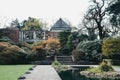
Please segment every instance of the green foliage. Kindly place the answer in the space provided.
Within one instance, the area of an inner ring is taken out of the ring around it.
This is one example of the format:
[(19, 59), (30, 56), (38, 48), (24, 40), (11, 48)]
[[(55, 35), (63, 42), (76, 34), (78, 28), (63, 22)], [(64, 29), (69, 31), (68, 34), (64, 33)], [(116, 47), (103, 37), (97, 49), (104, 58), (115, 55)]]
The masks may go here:
[(70, 50), (69, 51), (68, 53), (70, 53), (74, 48), (74, 46), (72, 42), (73, 41), (73, 37), (74, 36), (70, 35), (69, 34), (67, 43), (65, 47)]
[(60, 53), (61, 53), (65, 55), (69, 55), (70, 51), (67, 47), (63, 47), (65, 48), (61, 48)]
[(101, 71), (102, 72), (114, 71), (114, 70), (111, 65), (112, 64), (110, 64), (106, 61), (102, 61), (102, 62), (99, 67), (99, 68)]
[(38, 19), (29, 17), (28, 20), (25, 20), (21, 23), (23, 24), (22, 29), (25, 30), (33, 30), (40, 29), (41, 30), (44, 24), (43, 22)]
[(120, 24), (120, 7), (119, 9), (120, 5), (120, 0), (116, 0), (116, 1), (113, 0), (112, 2), (114, 3), (110, 4), (110, 5), (107, 9), (110, 15), (111, 13), (112, 15), (112, 16), (110, 20), (111, 24), (115, 26), (119, 26)]
[(106, 61), (102, 61), (99, 66), (100, 67), (96, 67), (88, 69), (86, 70), (92, 73), (99, 73), (103, 72), (114, 71), (114, 70), (111, 65), (112, 64), (110, 64)]
[(95, 50), (98, 52), (96, 53), (101, 53), (102, 43), (102, 41), (100, 40), (95, 40), (93, 41), (88, 41), (82, 42), (78, 44), (77, 49), (81, 49), (86, 53), (91, 53)]
[(37, 48), (37, 50), (36, 48), (34, 52), (33, 50), (33, 53), (27, 55), (27, 59), (31, 61), (36, 61), (45, 60), (46, 54), (46, 50), (42, 48)]
[(72, 41), (72, 34), (70, 37), (71, 32), (67, 31), (63, 31), (65, 32), (60, 32), (59, 39), (61, 46), (61, 53), (64, 54), (69, 54), (71, 51), (73, 47), (72, 44), (73, 46)]
[(87, 60), (97, 61), (95, 62), (100, 61), (102, 60), (102, 53), (101, 55), (102, 51), (102, 41), (100, 40), (95, 40), (93, 41), (87, 41), (83, 42), (85, 41), (79, 43), (76, 49), (81, 49), (85, 54), (84, 58)]
[(101, 71), (99, 67), (97, 67), (88, 69), (86, 70), (93, 73), (100, 73)]
[(103, 54), (104, 55), (110, 58), (115, 59), (119, 59), (120, 55), (120, 38), (119, 37), (117, 38), (110, 38), (103, 40), (102, 50)]
[(60, 32), (59, 36), (59, 40), (62, 47), (64, 47), (67, 43), (68, 39), (68, 35), (69, 36), (71, 32), (67, 31), (63, 31), (65, 32)]
[(59, 62), (56, 60), (52, 63), (52, 65), (56, 70), (59, 74), (62, 70), (63, 71), (68, 70), (68, 66), (64, 65), (63, 65)]
[(0, 42), (5, 42), (14, 43), (10, 38), (6, 37), (1, 37), (0, 40)]
[(95, 34), (93, 35), (89, 35), (88, 38), (89, 40), (93, 40), (97, 39), (97, 35)]
[(2, 37), (1, 39), (0, 37), (0, 42), (6, 42), (10, 40), (8, 37)]
[(53, 68), (54, 67), (57, 66), (61, 66), (62, 64), (56, 60), (52, 63)]
[(84, 34), (83, 34), (78, 37), (78, 38), (80, 42), (83, 41), (89, 40), (88, 39), (88, 35)]
[(84, 54), (82, 50), (78, 49), (75, 50), (74, 51), (73, 49), (72, 54), (74, 58), (74, 62), (77, 62), (84, 58)]

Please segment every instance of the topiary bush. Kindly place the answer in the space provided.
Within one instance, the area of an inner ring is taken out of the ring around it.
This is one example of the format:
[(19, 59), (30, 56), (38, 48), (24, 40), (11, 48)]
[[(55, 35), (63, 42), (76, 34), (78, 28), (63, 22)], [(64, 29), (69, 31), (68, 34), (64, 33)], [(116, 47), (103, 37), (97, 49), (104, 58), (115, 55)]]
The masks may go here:
[(98, 62), (102, 60), (102, 53), (101, 55), (102, 51), (102, 40), (96, 40), (92, 41), (84, 41), (79, 43), (76, 49), (81, 49), (85, 54), (84, 59), (86, 60)]
[(112, 64), (110, 64), (106, 61), (102, 61), (99, 67), (99, 68), (101, 71), (102, 72), (114, 71), (114, 70), (111, 65)]
[(108, 38), (103, 40), (102, 49), (103, 55), (104, 55), (109, 58), (112, 59), (119, 59), (120, 61), (120, 37), (116, 38)]

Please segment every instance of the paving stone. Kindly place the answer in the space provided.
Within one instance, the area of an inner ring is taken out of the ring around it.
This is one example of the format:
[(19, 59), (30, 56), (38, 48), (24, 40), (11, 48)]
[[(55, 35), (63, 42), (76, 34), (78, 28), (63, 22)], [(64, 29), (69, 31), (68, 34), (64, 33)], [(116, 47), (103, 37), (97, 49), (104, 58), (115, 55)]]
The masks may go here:
[(33, 69), (35, 70), (31, 71), (31, 74), (27, 74), (23, 75), (27, 78), (23, 80), (61, 80), (60, 76), (58, 74), (55, 70), (51, 65), (38, 65)]

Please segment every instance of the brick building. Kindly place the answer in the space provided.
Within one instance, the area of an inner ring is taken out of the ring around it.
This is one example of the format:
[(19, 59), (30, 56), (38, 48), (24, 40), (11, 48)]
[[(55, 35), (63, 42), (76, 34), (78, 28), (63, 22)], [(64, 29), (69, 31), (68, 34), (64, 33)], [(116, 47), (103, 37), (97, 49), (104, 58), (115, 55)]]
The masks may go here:
[(71, 31), (71, 29), (72, 29), (70, 25), (69, 25), (64, 21), (60, 18), (51, 28), (50, 31), (50, 37), (55, 38), (57, 38), (58, 37), (60, 32), (67, 31)]

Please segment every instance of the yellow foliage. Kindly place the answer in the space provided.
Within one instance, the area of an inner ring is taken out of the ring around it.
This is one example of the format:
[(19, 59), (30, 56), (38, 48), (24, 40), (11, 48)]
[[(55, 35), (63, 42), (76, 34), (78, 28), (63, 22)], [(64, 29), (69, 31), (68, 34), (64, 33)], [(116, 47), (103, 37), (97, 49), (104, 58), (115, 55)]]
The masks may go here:
[(106, 56), (108, 56), (112, 53), (116, 53), (120, 52), (120, 38), (110, 38), (112, 39), (107, 39), (103, 41), (102, 50), (103, 54)]

